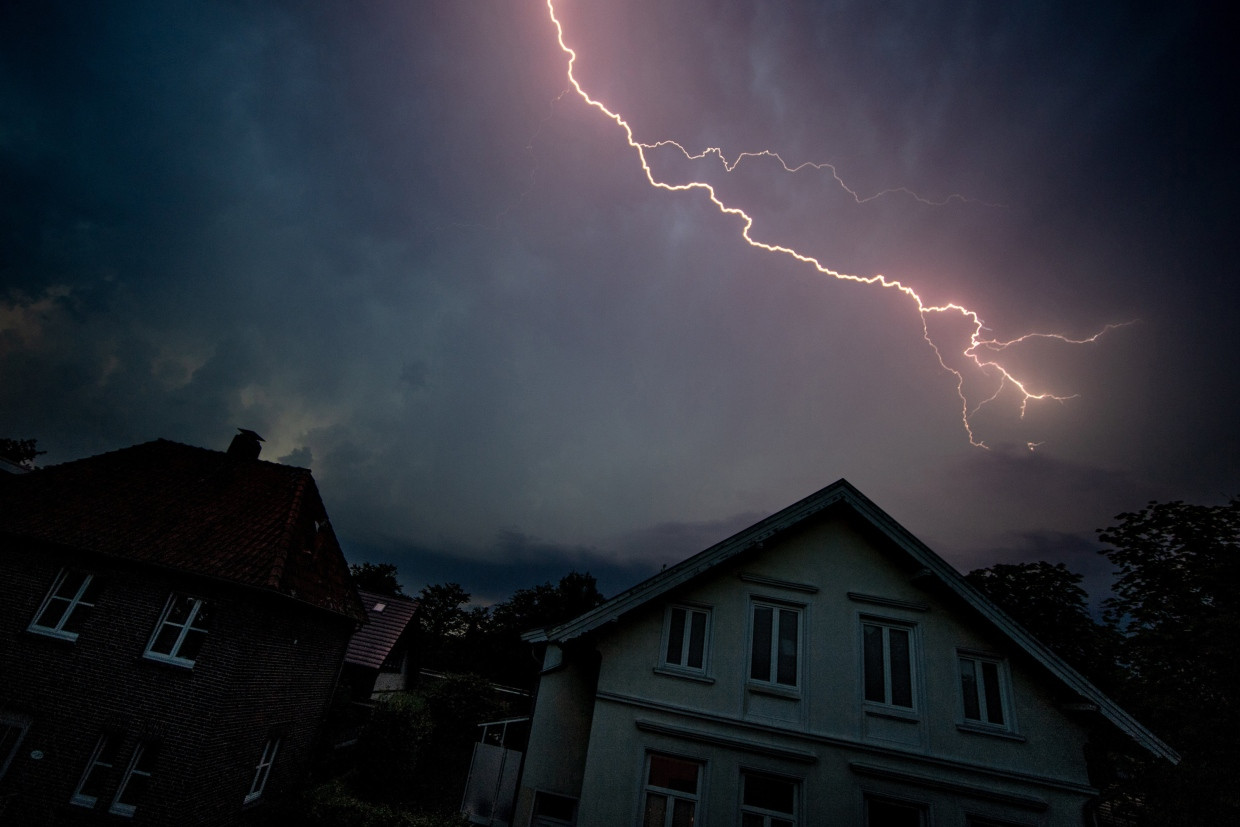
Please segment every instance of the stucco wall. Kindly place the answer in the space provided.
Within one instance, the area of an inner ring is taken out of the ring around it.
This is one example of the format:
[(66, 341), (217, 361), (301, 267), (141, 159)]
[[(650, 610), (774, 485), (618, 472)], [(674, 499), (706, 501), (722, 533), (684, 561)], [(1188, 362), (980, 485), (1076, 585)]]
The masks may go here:
[[(800, 778), (805, 822), (861, 823), (864, 794), (906, 795), (933, 808), (937, 824), (963, 823), (964, 814), (1004, 816), (1035, 824), (1081, 824), (1081, 807), (1088, 797), (1083, 727), (1058, 709), (1058, 685), (977, 618), (957, 597), (926, 585), (907, 557), (890, 552), (839, 519), (804, 526), (758, 553), (715, 568), (706, 579), (641, 609), (595, 641), (601, 662), (586, 768), (582, 779), (580, 824), (630, 824), (637, 819), (646, 753), (655, 749), (704, 761), (703, 823), (731, 824), (735, 818), (740, 770), (747, 768)], [(906, 623), (914, 630), (917, 704), (913, 715), (885, 716), (863, 701), (860, 628), (863, 617)], [(748, 684), (750, 601), (755, 598), (796, 606), (802, 611), (800, 685), (791, 697), (780, 697)], [(1008, 733), (979, 734), (963, 728), (957, 658), (959, 648), (1005, 657), (1010, 680)], [(672, 676), (659, 669), (668, 602), (710, 608), (711, 632), (705, 680)]]

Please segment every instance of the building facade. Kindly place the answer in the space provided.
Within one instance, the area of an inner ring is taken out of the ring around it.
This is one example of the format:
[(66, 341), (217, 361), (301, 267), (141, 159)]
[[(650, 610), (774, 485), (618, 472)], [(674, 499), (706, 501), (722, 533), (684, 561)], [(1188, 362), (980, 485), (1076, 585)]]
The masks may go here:
[(1092, 787), (1085, 749), (1096, 726), (1116, 727), (1146, 748), (1173, 761), (1176, 754), (971, 588), (953, 569), (843, 480), (556, 628), (526, 636), (546, 646), (531, 735), (520, 782), (514, 824), (787, 827), (822, 824), (897, 827), (1089, 824)]
[(0, 488), (0, 823), (238, 824), (263, 821), (271, 799), (303, 782), (339, 673), (349, 637), (364, 615), (310, 471), (257, 460), (257, 443), (226, 454), (161, 440), (5, 479)]

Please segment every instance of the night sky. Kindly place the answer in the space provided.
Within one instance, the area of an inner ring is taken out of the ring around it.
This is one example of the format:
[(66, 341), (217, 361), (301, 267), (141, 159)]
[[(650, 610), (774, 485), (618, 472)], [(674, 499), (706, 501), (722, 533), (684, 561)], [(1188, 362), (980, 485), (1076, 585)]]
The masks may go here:
[(161, 437), (223, 450), (238, 426), (265, 436), (264, 458), (311, 467), (349, 558), (397, 564), (408, 591), (451, 579), (485, 603), (576, 569), (591, 571), (610, 595), (844, 476), (959, 569), (1037, 559), (1067, 562), (1095, 593), (1108, 581), (1093, 531), (1153, 499), (1216, 503), (1240, 492), (1237, 369), (1237, 51), (1220, 14), (1188, 2), (765, 2), (761, 0), (557, 0), (581, 89), (625, 121), (639, 144), (676, 140), (696, 161), (669, 145), (645, 151), (656, 181), (709, 183), (720, 200), (752, 217), (751, 239), (793, 249), (838, 273), (900, 281), (930, 305), (956, 303), (976, 313), (995, 342), (1046, 332), (1089, 344), (1039, 337), (999, 350), (981, 347), (1030, 392), (1066, 398), (1027, 402), (1015, 384), (965, 362), (969, 319), (955, 312), (925, 317), (948, 372), (924, 337), (916, 300), (896, 290), (836, 279), (801, 261), (746, 244), (742, 217), (722, 212), (701, 188), (671, 192), (652, 187), (624, 128), (573, 90), (549, 10), (540, 0), (418, 0), (414, 2), (149, 2), (105, 3), (8, 2), (0, 6), (0, 437), (37, 438), (49, 465)]

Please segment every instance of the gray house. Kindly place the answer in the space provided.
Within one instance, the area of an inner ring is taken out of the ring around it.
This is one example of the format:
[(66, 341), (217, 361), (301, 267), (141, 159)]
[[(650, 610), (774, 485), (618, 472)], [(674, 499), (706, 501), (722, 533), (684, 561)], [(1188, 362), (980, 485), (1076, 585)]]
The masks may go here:
[(843, 479), (554, 629), (529, 634), (546, 649), (513, 825), (636, 825), (640, 827), (788, 827), (823, 824), (910, 827), (1091, 824), (1096, 790), (1091, 782), (1085, 748), (1099, 727), (1117, 729), (1154, 754), (1177, 761), (1172, 750), (963, 581), (958, 573)]

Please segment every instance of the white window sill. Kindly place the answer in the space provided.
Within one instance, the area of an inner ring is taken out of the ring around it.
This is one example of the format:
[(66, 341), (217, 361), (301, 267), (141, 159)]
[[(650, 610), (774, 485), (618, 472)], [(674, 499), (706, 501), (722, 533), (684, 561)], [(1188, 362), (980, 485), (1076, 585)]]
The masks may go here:
[(747, 688), (750, 693), (794, 700), (800, 700), (801, 694), (799, 688), (775, 684), (761, 683), (752, 681), (747, 684)]
[(921, 723), (921, 717), (915, 711), (904, 708), (867, 706), (864, 710), (864, 714), (868, 716), (894, 720), (909, 723)]
[(1005, 728), (971, 721), (966, 721), (955, 724), (958, 731), (966, 733), (991, 737), (1023, 743), (1027, 741), (1025, 737)]
[(186, 669), (192, 669), (196, 661), (187, 659), (174, 657), (153, 652), (148, 651), (143, 653), (143, 658), (155, 662), (175, 666)]
[(708, 684), (715, 684), (715, 679), (702, 672), (681, 669), (673, 666), (663, 665), (652, 668), (655, 674), (664, 676), (690, 680)]
[(70, 632), (34, 625), (30, 625), (27, 629), (28, 632), (42, 636), (69, 642), (75, 642), (79, 636), (78, 633)]

